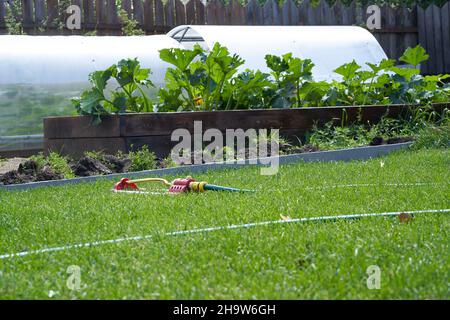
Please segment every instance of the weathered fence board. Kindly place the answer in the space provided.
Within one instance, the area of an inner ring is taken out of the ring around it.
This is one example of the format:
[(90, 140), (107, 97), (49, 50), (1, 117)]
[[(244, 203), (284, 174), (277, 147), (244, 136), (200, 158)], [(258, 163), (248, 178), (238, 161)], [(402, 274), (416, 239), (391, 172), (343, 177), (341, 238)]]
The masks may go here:
[(108, 24), (117, 24), (120, 22), (119, 19), (117, 11), (117, 7), (115, 3), (115, 0), (107, 0), (106, 5), (106, 10), (107, 20), (106, 20)]
[(144, 5), (144, 25), (147, 26), (153, 26), (155, 22), (154, 15), (154, 7), (153, 0), (145, 0)]
[(160, 27), (160, 28), (164, 26), (164, 6), (161, 0), (155, 0), (154, 4), (155, 10), (155, 26)]
[(122, 0), (122, 2), (121, 9), (125, 10), (127, 13), (129, 18), (132, 18), (132, 11), (131, 4), (131, 0)]
[[(133, 19), (139, 22), (140, 26), (144, 24), (144, 16), (143, 1), (141, 0), (133, 0)], [(170, 19), (173, 19), (173, 14), (172, 12)]]
[[(450, 72), (450, 2), (448, 2), (442, 7), (441, 14), (442, 23), (443, 49), (444, 63), (445, 69), (444, 67), (445, 72)], [(440, 70), (435, 70), (438, 71)]]
[(174, 1), (175, 9), (175, 14), (176, 16), (175, 25), (182, 25), (186, 24), (185, 6), (184, 5), (180, 0), (176, 0)]
[(193, 1), (189, 1), (186, 5), (186, 18), (187, 24), (194, 24), (195, 22), (195, 5)]
[(93, 26), (95, 23), (95, 18), (94, 1), (88, 0), (83, 0), (83, 4), (84, 22), (85, 26)]
[(22, 15), (23, 13), (23, 25), (25, 26), (29, 26), (33, 25), (34, 19), (33, 20), (34, 6), (34, 1), (32, 0), (22, 0), (23, 6)]
[(173, 0), (169, 0), (164, 7), (165, 24), (169, 27), (172, 28), (175, 26), (175, 12), (174, 14), (175, 8), (174, 2)]
[(417, 21), (419, 42), (427, 51), (430, 55), (430, 60), (423, 64), (423, 72), (432, 74), (439, 73), (450, 73), (450, 3), (448, 2), (440, 8), (434, 5), (425, 8), (417, 7)]
[[(325, 0), (320, 0), (316, 6), (309, 0), (301, 1), (299, 5), (293, 0), (286, 0), (281, 3), (277, 0), (267, 0), (262, 4), (257, 0), (248, 0), (244, 5), (238, 0), (231, 0), (226, 4), (221, 0), (209, 0), (205, 6), (201, 0), (190, 0), (186, 3), (179, 0), (122, 0), (120, 9), (114, 0), (74, 0), (70, 3), (80, 5), (82, 12), (82, 30), (70, 31), (64, 28), (64, 21), (67, 15), (61, 5), (62, 1), (54, 0), (22, 0), (13, 2), (21, 5), (21, 11), (14, 7), (12, 12), (16, 14), (16, 19), (21, 21), (25, 32), (31, 34), (81, 34), (97, 30), (99, 35), (121, 35), (122, 22), (119, 18), (119, 10), (123, 9), (128, 13), (128, 17), (137, 21), (139, 26), (148, 34), (163, 33), (178, 25), (185, 24), (234, 25), (364, 25), (367, 18), (367, 5), (361, 5), (354, 1), (350, 3), (338, 0), (331, 5)], [(430, 61), (423, 65), (423, 73), (450, 73), (450, 1), (441, 7), (432, 4), (426, 8), (418, 6), (406, 7), (405, 5), (394, 7), (387, 4), (381, 7), (382, 13), (382, 29), (373, 31), (375, 36), (390, 58), (398, 58), (405, 49), (420, 44), (426, 48), (430, 55)], [(0, 34), (8, 34), (5, 18), (9, 1), (0, 0)]]
[(57, 19), (58, 13), (58, 0), (47, 0), (47, 27), (51, 29), (54, 29), (55, 27), (55, 20)]
[(6, 8), (6, 3), (2, 1), (0, 1), (0, 28), (5, 28), (5, 24)]
[(195, 24), (200, 25), (206, 24), (205, 23), (206, 19), (205, 18), (205, 7), (203, 3), (199, 0), (192, 0), (190, 1), (194, 1), (195, 7), (196, 17)]
[(102, 24), (106, 23), (105, 1), (103, 0), (97, 0), (96, 3), (96, 16), (97, 22), (98, 24)]
[[(35, 3), (35, 22), (38, 26), (42, 24), (45, 18), (45, 0), (36, 0)], [(0, 2), (0, 6), (1, 8), (1, 4)], [(1, 17), (1, 12), (0, 15)]]

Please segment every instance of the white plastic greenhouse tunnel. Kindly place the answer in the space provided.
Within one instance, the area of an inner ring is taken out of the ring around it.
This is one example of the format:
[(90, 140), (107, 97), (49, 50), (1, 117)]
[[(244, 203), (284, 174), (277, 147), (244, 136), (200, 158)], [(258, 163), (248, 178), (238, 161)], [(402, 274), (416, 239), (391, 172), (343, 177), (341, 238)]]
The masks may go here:
[(124, 58), (138, 58), (142, 66), (152, 70), (151, 80), (158, 86), (163, 86), (165, 73), (168, 65), (159, 59), (159, 50), (165, 48), (192, 48), (196, 42), (209, 51), (217, 42), (228, 48), (230, 52), (238, 54), (246, 61), (240, 70), (249, 69), (268, 71), (264, 58), (266, 54), (280, 55), (291, 52), (298, 57), (311, 59), (315, 64), (313, 75), (316, 80), (330, 80), (339, 78), (333, 71), (342, 64), (355, 60), (359, 65), (364, 66), (368, 63), (377, 63), (387, 57), (380, 45), (370, 32), (360, 27), (338, 26), (203, 26), (186, 25), (176, 27), (166, 35), (136, 36), (132, 37), (110, 36), (97, 37), (87, 36), (0, 36), (0, 151), (15, 150), (22, 148), (39, 148), (42, 143), (42, 118), (51, 115), (71, 115), (74, 111), (69, 99), (80, 94), (82, 90), (88, 87), (88, 76), (92, 71), (104, 69)]
[(265, 58), (266, 54), (281, 55), (291, 52), (295, 56), (304, 59), (311, 59), (314, 63), (313, 76), (316, 81), (340, 79), (334, 70), (343, 64), (354, 60), (360, 65), (367, 68), (366, 63), (377, 63), (387, 57), (379, 43), (369, 31), (360, 27), (346, 26), (211, 26), (203, 25), (201, 26), (180, 26), (171, 30), (167, 35), (177, 40), (186, 48), (192, 48), (195, 43), (200, 43), (207, 51), (212, 48), (216, 42), (228, 48), (231, 53), (236, 53), (245, 60), (245, 64), (241, 66), (241, 70), (248, 68), (254, 70), (258, 69), (265, 72), (269, 71), (266, 65)]

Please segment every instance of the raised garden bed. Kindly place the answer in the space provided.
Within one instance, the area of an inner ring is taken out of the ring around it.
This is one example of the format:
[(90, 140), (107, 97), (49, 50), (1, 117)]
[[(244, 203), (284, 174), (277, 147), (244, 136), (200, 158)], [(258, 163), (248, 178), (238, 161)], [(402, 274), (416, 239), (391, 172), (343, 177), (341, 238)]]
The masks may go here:
[[(184, 128), (194, 134), (194, 121), (202, 121), (202, 132), (212, 127), (224, 132), (228, 129), (280, 129), (280, 136), (302, 138), (304, 134), (313, 128), (315, 124), (319, 126), (331, 121), (349, 123), (358, 122), (376, 124), (384, 117), (399, 118), (407, 116), (413, 107), (405, 105), (392, 105), (387, 106), (322, 107), (316, 108), (284, 109), (224, 111), (204, 112), (152, 113), (129, 114), (105, 116), (101, 124), (95, 126), (91, 124), (91, 118), (87, 116), (63, 117), (50, 117), (44, 119), (44, 152), (53, 151), (76, 158), (82, 156), (84, 152), (94, 150), (114, 154), (118, 151), (128, 152), (146, 145), (159, 157), (166, 157), (177, 142), (171, 141), (171, 135), (174, 130)], [(449, 103), (444, 104), (434, 104), (433, 108), (438, 112), (450, 107)]]

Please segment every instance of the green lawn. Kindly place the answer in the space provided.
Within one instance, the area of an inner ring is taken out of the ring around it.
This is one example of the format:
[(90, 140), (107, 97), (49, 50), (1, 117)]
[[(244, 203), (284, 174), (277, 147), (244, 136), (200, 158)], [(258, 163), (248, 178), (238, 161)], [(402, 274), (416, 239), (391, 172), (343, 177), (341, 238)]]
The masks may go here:
[[(111, 194), (111, 182), (51, 188), (22, 192), (0, 192), (0, 254), (99, 240), (141, 235), (155, 235), (151, 240), (128, 242), (0, 260), (0, 298), (88, 299), (105, 298), (119, 299), (138, 298), (161, 299), (297, 299), (396, 298), (449, 299), (448, 285), (450, 272), (449, 241), (450, 214), (417, 215), (410, 223), (401, 223), (395, 218), (368, 218), (350, 221), (276, 225), (167, 237), (163, 233), (179, 230), (280, 219), (280, 214), (294, 218), (341, 214), (450, 208), (450, 154), (448, 150), (435, 151), (407, 151), (365, 162), (297, 164), (282, 166), (277, 176), (261, 176), (257, 168), (211, 172), (195, 177), (213, 183), (260, 190), (254, 194), (210, 193), (175, 196)], [(366, 270), (372, 264), (381, 268), (381, 290), (369, 290), (366, 285)], [(72, 291), (67, 286), (67, 268), (73, 264), (81, 269), (81, 291)], [(370, 187), (320, 188), (324, 186), (369, 183), (380, 185)], [(382, 185), (388, 183), (412, 183), (416, 182), (433, 183), (429, 185), (395, 187)]]

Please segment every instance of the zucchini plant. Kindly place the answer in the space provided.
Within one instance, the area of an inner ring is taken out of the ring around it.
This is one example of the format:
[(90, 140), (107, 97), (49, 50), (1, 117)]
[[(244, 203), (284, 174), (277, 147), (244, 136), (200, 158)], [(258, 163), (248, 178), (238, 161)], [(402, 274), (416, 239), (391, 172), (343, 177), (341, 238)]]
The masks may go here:
[(160, 103), (158, 105), (158, 110), (165, 111), (198, 110), (222, 110), (266, 107), (264, 96), (265, 88), (273, 85), (269, 80), (269, 75), (258, 71), (246, 70), (238, 74), (238, 69), (245, 61), (237, 55), (231, 55), (226, 47), (216, 43), (208, 53), (200, 45), (195, 45), (193, 50), (177, 49), (160, 49), (160, 58), (173, 66), (166, 71), (166, 87), (159, 90)]
[[(450, 102), (450, 75), (421, 76), (419, 66), (430, 57), (421, 46), (407, 49), (400, 59), (408, 67), (398, 67), (396, 60), (386, 59), (377, 64), (368, 63), (363, 69), (355, 60), (345, 64), (334, 70), (342, 79), (329, 82), (313, 80), (314, 63), (309, 59), (300, 59), (288, 53), (281, 56), (267, 55), (265, 59), (271, 74), (256, 70), (246, 70), (238, 72), (245, 61), (236, 54), (232, 54), (217, 42), (210, 51), (205, 51), (200, 45), (195, 45), (192, 50), (176, 48), (160, 50), (160, 58), (172, 66), (167, 69), (165, 77), (166, 86), (158, 90), (158, 100), (154, 105), (145, 92), (154, 85), (149, 79), (150, 69), (141, 68), (137, 59), (125, 59), (103, 71), (92, 72), (89, 79), (93, 87), (83, 92), (79, 98), (72, 100), (79, 114), (92, 115), (94, 124), (100, 122), (102, 115), (123, 112), (181, 111), (277, 108), (293, 108), (321, 106), (374, 105), (397, 104), (414, 104), (425, 105), (436, 102)], [(116, 89), (106, 94), (107, 83), (112, 79), (119, 85)]]
[[(101, 116), (114, 113), (137, 112), (153, 112), (153, 104), (145, 92), (155, 85), (148, 79), (151, 72), (150, 69), (141, 68), (137, 59), (124, 59), (102, 71), (96, 71), (90, 74), (89, 78), (92, 88), (83, 92), (80, 97), (72, 99), (72, 102), (79, 114), (92, 116), (92, 121), (95, 125), (101, 122)], [(118, 86), (115, 90), (110, 91), (109, 94), (105, 93), (108, 83), (112, 78)]]
[(367, 64), (369, 70), (363, 70), (361, 66), (354, 61), (343, 65), (335, 70), (336, 73), (342, 76), (342, 81), (333, 81), (330, 86), (325, 98), (326, 105), (361, 105), (400, 104), (419, 104), (450, 101), (450, 85), (444, 82), (450, 75), (424, 76), (420, 75), (419, 65), (428, 60), (429, 57), (421, 46), (407, 49), (399, 60), (409, 65), (406, 67), (400, 67), (396, 66), (396, 61), (389, 59), (383, 60), (378, 64)]
[(312, 70), (314, 66), (313, 62), (309, 59), (304, 60), (292, 56), (292, 53), (288, 53), (280, 57), (273, 55), (266, 55), (265, 57), (267, 66), (271, 69), (271, 74), (275, 80), (275, 85), (272, 91), (271, 105), (275, 108), (279, 108), (302, 107), (302, 100), (307, 100), (311, 90), (300, 90), (308, 84), (312, 90), (311, 84), (313, 83)]

